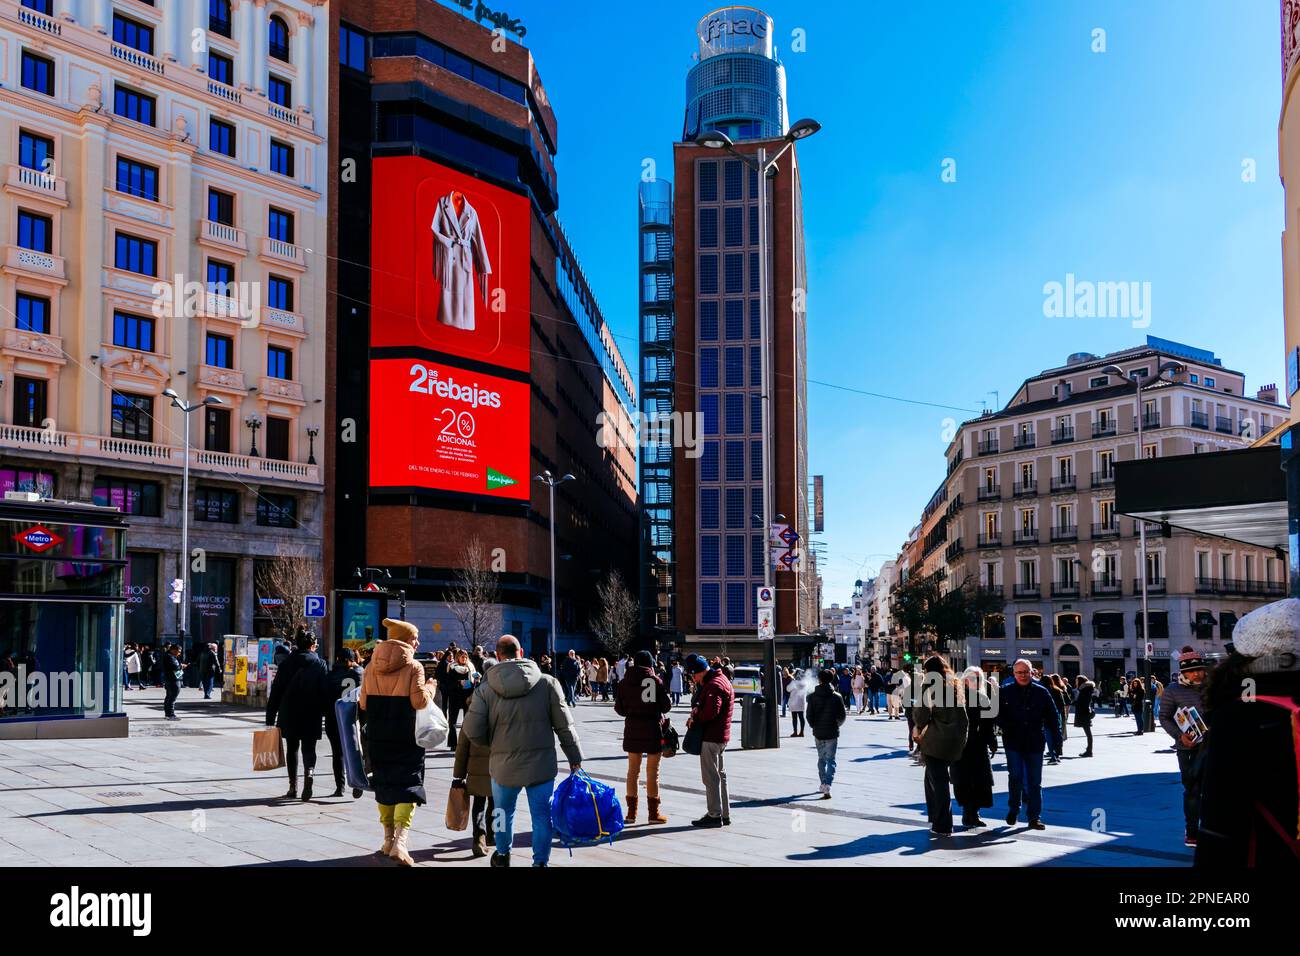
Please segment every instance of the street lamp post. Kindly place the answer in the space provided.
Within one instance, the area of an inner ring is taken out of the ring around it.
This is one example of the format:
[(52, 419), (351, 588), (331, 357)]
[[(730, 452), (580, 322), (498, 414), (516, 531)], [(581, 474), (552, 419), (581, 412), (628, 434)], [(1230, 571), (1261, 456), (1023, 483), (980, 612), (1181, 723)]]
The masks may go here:
[(188, 543), (188, 526), (190, 518), (188, 506), (190, 431), (190, 413), (205, 407), (224, 404), (221, 398), (209, 395), (196, 404), (183, 401), (174, 389), (168, 388), (161, 394), (171, 399), (171, 406), (182, 410), (184, 421), (184, 447), (183, 470), (182, 507), (181, 577), (181, 600), (179, 605), (177, 629), (179, 641), (183, 651), (188, 657), (190, 650), (185, 644), (186, 628), (188, 621), (190, 593), (189, 580), (190, 557)]
[[(1146, 676), (1144, 702), (1143, 729), (1148, 732), (1154, 731), (1153, 679), (1151, 655), (1145, 653), (1145, 645), (1151, 642), (1148, 609), (1148, 572), (1145, 525), (1145, 520), (1138, 519), (1141, 598), (1142, 634)], [(1137, 442), (1136, 459), (1140, 460), (1144, 455), (1142, 393), (1145, 388), (1161, 380), (1166, 373), (1177, 374), (1186, 366), (1176, 362), (1165, 362), (1160, 365), (1155, 374), (1147, 377), (1131, 376), (1135, 386), (1135, 411)], [(1103, 373), (1123, 378), (1130, 377), (1115, 365), (1109, 365), (1102, 369)]]
[(556, 653), (557, 644), (556, 581), (555, 530), (555, 487), (565, 482), (576, 480), (571, 473), (556, 479), (548, 469), (533, 478), (547, 486), (549, 494), (549, 515), (551, 608), (550, 613), (551, 622), (548, 651), (551, 662), (552, 676), (558, 676), (558, 667)]
[[(759, 185), (758, 241), (759, 261), (760, 358), (762, 429), (765, 457), (762, 481), (763, 519), (762, 528), (764, 539), (770, 532), (770, 517), (773, 512), (771, 478), (772, 442), (770, 376), (771, 309), (769, 287), (770, 238), (768, 229), (769, 205), (767, 177), (774, 174), (778, 161), (793, 147), (795, 142), (815, 134), (821, 129), (820, 123), (811, 119), (801, 119), (792, 125), (784, 137), (785, 145), (770, 158), (765, 144), (758, 146), (753, 156), (739, 151), (725, 133), (715, 130), (703, 132), (694, 141), (707, 148), (724, 149), (757, 173)], [(776, 683), (775, 635), (772, 640), (764, 642), (765, 697), (768, 714), (768, 747), (779, 747), (780, 735)], [(773, 587), (773, 573), (770, 556), (764, 553), (764, 586)]]
[(263, 424), (261, 419), (258, 416), (250, 414), (245, 420), (245, 424), (250, 430), (252, 434), (250, 453), (250, 457), (258, 457), (259, 455), (256, 444), (256, 438), (257, 432)]
[(317, 464), (314, 454), (314, 442), (320, 431), (320, 427), (308, 427), (307, 432), (309, 439), (309, 451), (308, 464)]

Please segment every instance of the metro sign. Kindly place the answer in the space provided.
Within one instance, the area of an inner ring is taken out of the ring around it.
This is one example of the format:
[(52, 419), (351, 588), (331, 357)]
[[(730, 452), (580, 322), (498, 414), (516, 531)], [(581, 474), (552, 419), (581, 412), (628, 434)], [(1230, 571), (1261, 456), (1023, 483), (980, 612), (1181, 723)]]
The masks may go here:
[(63, 538), (41, 525), (36, 525), (13, 537), (13, 540), (18, 541), (38, 553), (44, 552), (64, 542)]

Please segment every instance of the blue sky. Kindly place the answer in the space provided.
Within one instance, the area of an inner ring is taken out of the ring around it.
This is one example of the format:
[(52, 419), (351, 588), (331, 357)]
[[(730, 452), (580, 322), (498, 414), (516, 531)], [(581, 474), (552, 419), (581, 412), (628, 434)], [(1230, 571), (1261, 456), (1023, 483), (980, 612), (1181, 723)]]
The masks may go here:
[[(1230, 366), (1246, 373), (1248, 389), (1284, 380), (1280, 243), (1284, 209), (1277, 165), (1277, 128), (1281, 93), (1278, 0), (990, 3), (767, 3), (787, 69), (791, 118), (814, 116), (825, 130), (801, 147), (808, 249), (810, 380), (956, 407), (950, 411), (810, 385), (810, 471), (826, 475), (826, 602), (839, 601), (897, 550), (944, 474), (944, 418), (976, 415), (982, 401), (1007, 400), (1024, 378), (1081, 350), (1100, 353), (1141, 343), (1147, 333), (1212, 349)], [(666, 0), (650, 7), (511, 0), (559, 118), (560, 216), (631, 367), (636, 363), (636, 186), (646, 157), (671, 177), (671, 144), (680, 136), (695, 23), (710, 5)], [(1071, 272), (1082, 280), (1151, 282), (1151, 326), (1141, 331), (1125, 319), (1045, 319), (1042, 286)], [(791, 53), (791, 30), (806, 31), (807, 52)], [(956, 160), (956, 183), (941, 182), (941, 163)], [(1091, 51), (1096, 28), (1105, 29), (1105, 53)], [(1254, 160), (1255, 182), (1243, 182), (1244, 160)]]

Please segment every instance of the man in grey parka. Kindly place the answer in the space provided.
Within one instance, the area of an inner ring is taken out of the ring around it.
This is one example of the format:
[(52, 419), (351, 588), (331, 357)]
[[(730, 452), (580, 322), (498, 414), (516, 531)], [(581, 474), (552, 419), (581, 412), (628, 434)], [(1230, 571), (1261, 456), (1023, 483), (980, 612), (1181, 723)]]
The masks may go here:
[(496, 847), (491, 866), (509, 866), (516, 802), (521, 791), (526, 791), (532, 822), (533, 866), (548, 865), (552, 835), (550, 804), (558, 766), (554, 738), (558, 737), (572, 772), (580, 767), (582, 756), (572, 717), (557, 679), (542, 673), (535, 662), (522, 656), (518, 639), (504, 634), (496, 644), (497, 664), (488, 670), (474, 694), (461, 731), (474, 743), (491, 749), (489, 765), (495, 809), (492, 824)]

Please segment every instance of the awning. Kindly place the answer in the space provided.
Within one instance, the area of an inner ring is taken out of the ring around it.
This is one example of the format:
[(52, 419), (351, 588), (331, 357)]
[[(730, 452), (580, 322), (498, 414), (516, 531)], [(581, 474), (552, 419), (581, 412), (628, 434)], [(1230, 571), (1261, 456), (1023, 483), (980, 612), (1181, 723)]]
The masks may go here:
[(1281, 466), (1281, 449), (1277, 446), (1263, 446), (1219, 452), (1119, 462), (1115, 465), (1116, 511), (1132, 518), (1161, 523), (1191, 532), (1222, 537), (1265, 548), (1286, 550), (1288, 539), (1288, 517), (1285, 475)]

